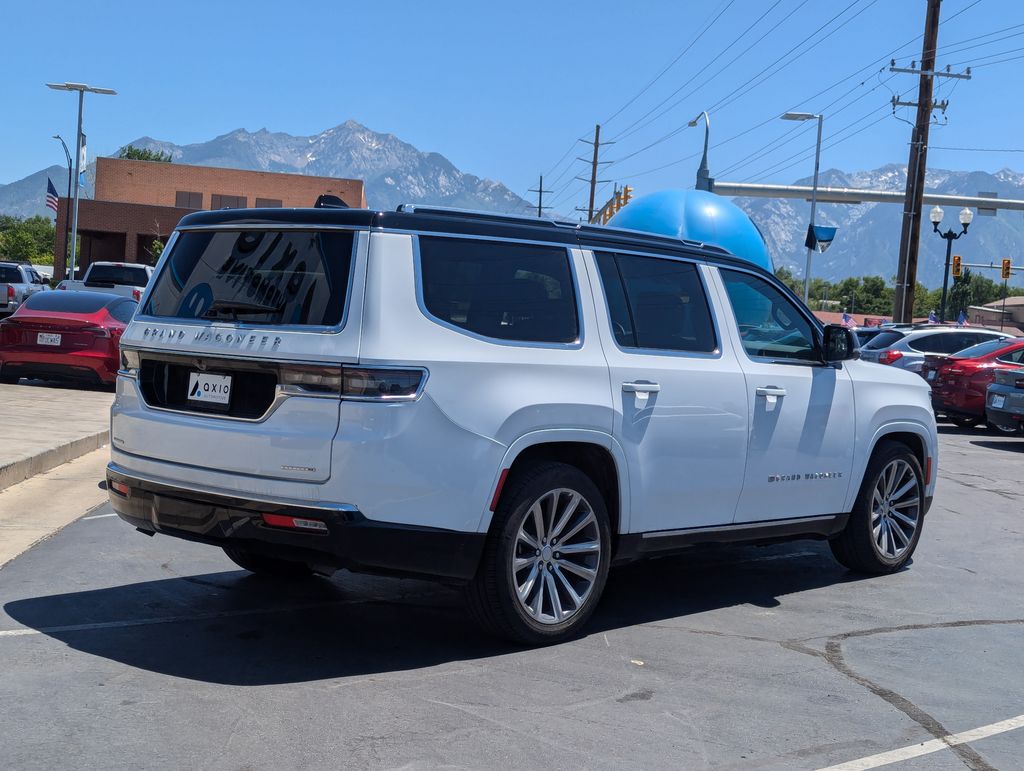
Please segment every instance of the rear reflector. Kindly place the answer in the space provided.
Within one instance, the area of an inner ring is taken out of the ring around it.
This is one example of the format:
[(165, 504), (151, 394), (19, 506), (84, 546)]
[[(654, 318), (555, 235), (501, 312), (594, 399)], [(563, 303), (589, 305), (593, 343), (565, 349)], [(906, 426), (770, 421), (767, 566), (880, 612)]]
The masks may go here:
[(119, 494), (126, 497), (129, 495), (130, 490), (129, 486), (121, 482), (111, 481), (110, 484), (111, 489), (112, 489)]
[(328, 528), (325, 522), (319, 520), (315, 520), (296, 517), (285, 515), (262, 513), (263, 522), (269, 526), (328, 533)]
[(925, 483), (926, 485), (931, 483), (932, 463), (932, 459), (930, 456), (926, 458), (925, 477)]
[(504, 468), (501, 473), (492, 498), (489, 509), (492, 513), (496, 510), (501, 494), (509, 472), (509, 468)]

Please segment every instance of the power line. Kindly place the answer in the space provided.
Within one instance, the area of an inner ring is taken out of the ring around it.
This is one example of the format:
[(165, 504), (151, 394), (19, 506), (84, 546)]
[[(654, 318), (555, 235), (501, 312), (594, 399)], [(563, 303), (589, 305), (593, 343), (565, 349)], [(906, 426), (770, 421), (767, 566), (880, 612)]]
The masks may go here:
[(1019, 56), (1010, 57), (990, 62), (986, 62), (979, 64), (973, 65), (973, 68), (976, 69), (983, 67), (994, 65), (1017, 60), (1024, 58), (1024, 55), (1017, 55)]
[(995, 148), (956, 147), (948, 146), (941, 146), (931, 145), (929, 149), (934, 150), (960, 151), (965, 152), (981, 152), (1004, 153), (1024, 153), (1024, 149), (1006, 148), (1007, 149)]

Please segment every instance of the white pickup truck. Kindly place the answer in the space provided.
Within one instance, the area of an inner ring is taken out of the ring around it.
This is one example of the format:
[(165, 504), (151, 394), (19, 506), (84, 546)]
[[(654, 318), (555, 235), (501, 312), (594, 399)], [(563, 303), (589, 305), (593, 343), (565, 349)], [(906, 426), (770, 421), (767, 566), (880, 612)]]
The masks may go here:
[(136, 301), (140, 300), (153, 273), (153, 267), (140, 264), (117, 262), (95, 262), (90, 265), (82, 280), (64, 280), (58, 284), (57, 290), (98, 291), (131, 297)]

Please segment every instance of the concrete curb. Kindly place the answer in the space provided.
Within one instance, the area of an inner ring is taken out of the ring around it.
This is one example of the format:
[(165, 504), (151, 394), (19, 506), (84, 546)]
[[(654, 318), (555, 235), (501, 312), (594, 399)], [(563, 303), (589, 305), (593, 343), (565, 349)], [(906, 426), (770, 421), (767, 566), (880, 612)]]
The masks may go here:
[(0, 490), (4, 489), (91, 452), (109, 443), (109, 431), (104, 431), (78, 438), (30, 457), (17, 460), (0, 467)]

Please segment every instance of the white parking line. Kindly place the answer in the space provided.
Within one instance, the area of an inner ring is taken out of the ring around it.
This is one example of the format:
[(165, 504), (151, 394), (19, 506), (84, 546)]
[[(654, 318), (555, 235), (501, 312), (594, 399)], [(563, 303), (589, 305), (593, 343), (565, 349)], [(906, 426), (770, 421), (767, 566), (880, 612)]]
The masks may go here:
[(821, 769), (818, 771), (863, 771), (922, 756), (947, 749), (954, 746), (968, 743), (1024, 727), (1024, 714), (1006, 720), (921, 743), (855, 760)]
[(108, 514), (95, 515), (83, 517), (82, 516), (81, 521), (92, 520), (101, 518), (114, 517), (118, 515), (115, 513), (106, 513)]

